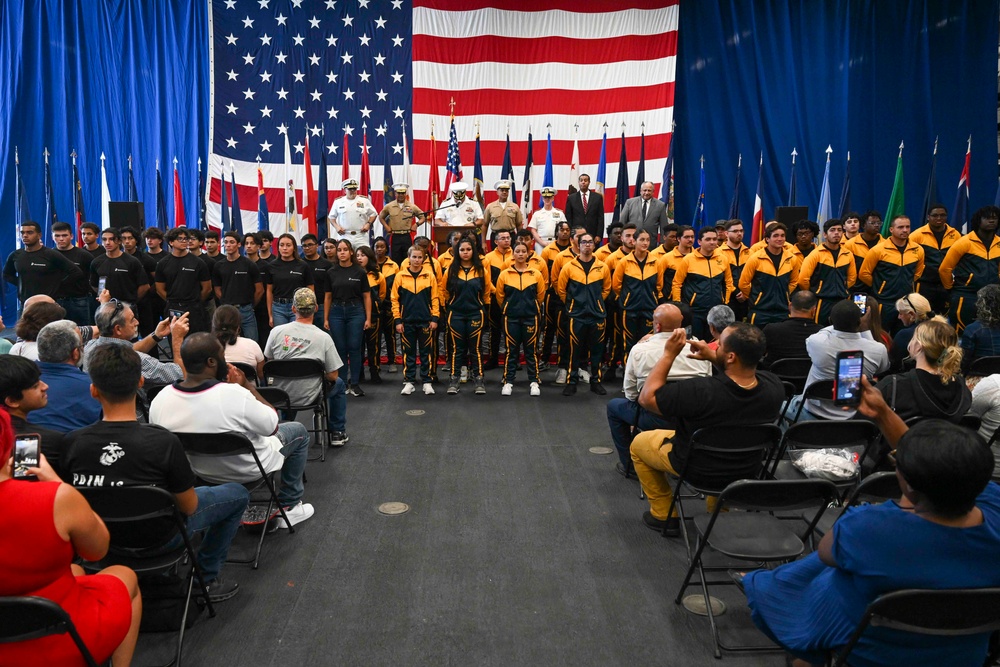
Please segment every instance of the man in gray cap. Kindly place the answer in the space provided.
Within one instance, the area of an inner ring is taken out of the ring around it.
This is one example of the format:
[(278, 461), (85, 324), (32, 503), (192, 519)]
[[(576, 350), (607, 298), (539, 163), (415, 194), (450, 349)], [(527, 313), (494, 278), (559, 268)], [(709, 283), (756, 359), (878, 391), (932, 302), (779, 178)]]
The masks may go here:
[(407, 196), (409, 185), (405, 183), (397, 183), (392, 186), (395, 196), (395, 200), (387, 204), (378, 215), (385, 229), (389, 248), (390, 257), (398, 266), (407, 257), (407, 253), (412, 243), (412, 233), (415, 232), (424, 215), (423, 211), (411, 203), (407, 201)]
[(477, 231), (481, 231), (483, 224), (483, 212), (477, 201), (465, 197), (469, 186), (463, 182), (455, 182), (450, 185), (451, 196), (441, 204), (441, 208), (437, 212), (435, 218), (436, 224), (444, 226), (459, 226), (474, 225)]
[(367, 197), (358, 195), (358, 182), (354, 179), (347, 179), (341, 184), (346, 194), (334, 201), (330, 212), (331, 236), (339, 240), (344, 239), (348, 240), (355, 249), (360, 246), (369, 246), (369, 231), (374, 223), (378, 213)]
[(499, 231), (509, 231), (512, 237), (523, 227), (523, 213), (517, 205), (509, 200), (512, 182), (505, 179), (496, 182), (494, 187), (499, 199), (487, 205), (484, 212), (484, 221), (489, 230), (490, 236)]

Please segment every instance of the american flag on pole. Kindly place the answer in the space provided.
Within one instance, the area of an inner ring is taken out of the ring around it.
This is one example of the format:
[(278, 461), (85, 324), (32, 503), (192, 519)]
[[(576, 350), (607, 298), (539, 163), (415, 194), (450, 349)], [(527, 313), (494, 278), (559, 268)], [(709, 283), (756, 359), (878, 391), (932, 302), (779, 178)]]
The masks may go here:
[[(431, 164), (445, 165), (453, 143), (437, 142), (435, 160), (430, 156), (432, 122), (441, 127), (453, 113), (449, 102), (454, 98), (455, 150), (471, 154), (479, 121), (485, 184), (498, 180), (509, 126), (513, 167), (520, 183), (528, 148), (529, 129), (551, 123), (555, 183), (569, 183), (576, 124), (579, 128), (580, 173), (595, 174), (604, 122), (618, 128), (624, 122), (627, 154), (639, 155), (642, 122), (646, 127), (646, 162), (654, 174), (661, 171), (667, 155), (673, 111), (679, 13), (678, 0), (632, 0), (627, 8), (595, 0), (535, 0), (209, 0), (209, 38), (212, 46), (209, 174), (218, 174), (223, 160), (234, 162), (238, 186), (246, 197), (256, 196), (256, 158), (260, 156), (269, 211), (285, 211), (284, 139), (290, 137), (298, 202), (302, 199), (304, 143), (307, 133), (311, 152), (325, 150), (329, 162), (343, 158), (341, 146), (322, 137), (354, 136), (348, 158), (353, 171), (361, 166), (360, 126), (365, 123), (390, 142), (394, 166), (403, 164), (403, 122), (411, 131), (411, 183), (416, 201), (426, 201)], [(217, 176), (207, 184), (209, 226), (219, 227), (221, 187)], [(384, 165), (372, 165), (372, 182), (382, 182)], [(616, 184), (618, 164), (608, 165), (607, 182)], [(257, 218), (248, 210), (243, 226), (255, 230)], [(271, 213), (272, 223), (284, 224), (284, 213)], [(620, 139), (613, 138), (607, 150), (620, 151)], [(566, 191), (559, 192), (555, 205), (564, 206)], [(609, 187), (605, 201), (613, 201), (615, 190)], [(496, 193), (486, 192), (487, 203)]]

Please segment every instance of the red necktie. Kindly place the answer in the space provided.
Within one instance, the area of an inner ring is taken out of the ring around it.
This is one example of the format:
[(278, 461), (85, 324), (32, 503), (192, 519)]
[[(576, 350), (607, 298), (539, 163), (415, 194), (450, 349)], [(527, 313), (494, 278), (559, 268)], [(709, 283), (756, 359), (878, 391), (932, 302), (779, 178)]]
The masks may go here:
[(583, 194), (583, 210), (585, 214), (587, 211), (588, 204), (587, 199), (587, 193), (586, 190)]

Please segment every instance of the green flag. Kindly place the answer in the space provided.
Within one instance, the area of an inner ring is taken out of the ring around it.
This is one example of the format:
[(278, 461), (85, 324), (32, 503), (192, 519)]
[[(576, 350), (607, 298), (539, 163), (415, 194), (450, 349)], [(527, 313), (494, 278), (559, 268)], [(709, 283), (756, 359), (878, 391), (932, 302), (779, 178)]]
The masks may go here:
[(881, 233), (883, 237), (888, 237), (891, 222), (895, 216), (904, 214), (904, 185), (902, 155), (902, 147), (901, 147), (892, 191), (883, 222)]

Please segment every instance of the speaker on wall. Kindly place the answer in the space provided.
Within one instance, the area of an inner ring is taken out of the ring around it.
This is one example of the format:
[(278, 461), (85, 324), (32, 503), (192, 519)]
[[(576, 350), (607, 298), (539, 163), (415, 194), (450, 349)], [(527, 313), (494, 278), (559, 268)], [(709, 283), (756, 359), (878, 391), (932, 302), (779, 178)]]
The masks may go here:
[(145, 228), (144, 206), (142, 202), (109, 202), (110, 225), (119, 229), (124, 226), (129, 226), (141, 230)]

